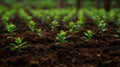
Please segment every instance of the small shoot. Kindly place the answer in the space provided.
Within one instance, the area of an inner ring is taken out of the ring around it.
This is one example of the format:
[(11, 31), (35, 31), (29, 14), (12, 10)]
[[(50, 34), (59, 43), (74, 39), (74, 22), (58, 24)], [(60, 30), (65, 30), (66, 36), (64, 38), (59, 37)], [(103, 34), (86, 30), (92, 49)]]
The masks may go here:
[(59, 20), (60, 18), (60, 16), (59, 15), (55, 15), (54, 18), (55, 20)]
[(71, 15), (67, 15), (69, 16), (64, 16), (63, 19), (64, 22), (66, 22), (71, 19)]
[(66, 36), (67, 32), (64, 32), (62, 29), (59, 34), (58, 32), (56, 39), (57, 41), (56, 46), (58, 44), (62, 44), (68, 41), (66, 39), (68, 38)]
[(68, 30), (69, 28), (70, 32), (75, 32), (76, 28), (76, 24), (75, 26), (74, 22), (70, 22), (68, 25)]
[(3, 15), (2, 17), (2, 21), (4, 22), (2, 22), (5, 26), (9, 24), (8, 23), (9, 17), (5, 15)]
[(106, 28), (106, 24), (104, 20), (100, 20), (102, 21), (99, 21), (98, 25), (99, 29), (103, 32), (107, 30)]
[(110, 21), (114, 21), (116, 17), (114, 16), (116, 16), (116, 12), (113, 10), (111, 10), (108, 15)]
[(28, 43), (27, 42), (23, 42), (23, 39), (19, 37), (17, 37), (16, 39), (15, 37), (15, 42), (10, 44), (12, 46), (11, 50), (15, 51), (19, 51), (24, 48), (25, 48), (24, 44)]
[(92, 19), (97, 23), (100, 19), (101, 21), (101, 17), (98, 15), (93, 15)]
[(28, 15), (24, 9), (20, 9), (19, 12), (21, 17), (27, 21), (27, 22), (33, 19), (32, 18), (32, 17)]
[(53, 21), (51, 24), (51, 28), (53, 32), (59, 25), (57, 21)]
[(35, 26), (37, 24), (33, 21), (30, 21), (28, 24), (29, 29), (33, 32), (35, 30)]
[(84, 32), (84, 37), (83, 38), (87, 41), (91, 39), (94, 35), (95, 33), (91, 30), (86, 30), (88, 31)]
[(13, 24), (11, 23), (7, 25), (6, 28), (6, 29), (10, 36), (13, 36), (11, 35), (15, 34), (16, 26)]
[(77, 21), (77, 25), (75, 26), (77, 26), (77, 30), (83, 29), (84, 17), (82, 16), (78, 18), (80, 19)]
[(116, 25), (119, 27), (120, 27), (120, 18), (118, 18), (117, 21)]
[(107, 13), (104, 9), (100, 9), (98, 12), (98, 16), (99, 15), (101, 19), (107, 20), (108, 16), (107, 18)]
[(117, 30), (117, 34), (115, 35), (114, 36), (120, 39), (120, 28), (118, 29)]
[(49, 21), (51, 20), (50, 16), (46, 16), (46, 20)]
[(66, 22), (70, 19), (66, 16), (64, 18), (63, 16), (63, 21)]
[(42, 36), (42, 29), (40, 28), (38, 29), (36, 29), (36, 31), (38, 36)]

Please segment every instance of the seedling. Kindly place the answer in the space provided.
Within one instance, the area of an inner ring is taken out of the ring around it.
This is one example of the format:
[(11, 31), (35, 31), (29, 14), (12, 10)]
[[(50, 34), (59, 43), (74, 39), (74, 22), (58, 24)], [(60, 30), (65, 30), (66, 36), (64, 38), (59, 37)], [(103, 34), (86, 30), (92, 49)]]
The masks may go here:
[(55, 15), (54, 18), (55, 20), (59, 20), (60, 16), (59, 15)]
[(16, 50), (19, 51), (23, 48), (25, 48), (24, 44), (28, 43), (27, 42), (23, 42), (23, 39), (19, 38), (21, 37), (16, 37), (18, 38), (15, 38), (15, 43), (11, 43), (10, 45), (12, 46), (11, 50), (16, 51)]
[(99, 15), (95, 15), (91, 17), (93, 18), (92, 19), (96, 22), (102, 19), (101, 18)]
[(76, 25), (72, 22), (71, 21), (68, 25), (68, 30), (69, 28), (70, 32), (74, 32), (76, 28)]
[(13, 15), (16, 11), (16, 9), (12, 9), (6, 12), (4, 13), (6, 14), (3, 14), (2, 18), (1, 18), (5, 26), (6, 25), (7, 25), (10, 18), (10, 17), (14, 16)]
[(51, 19), (50, 16), (46, 16), (46, 20), (49, 21)]
[(13, 24), (11, 23), (7, 25), (6, 28), (6, 29), (10, 35), (11, 37), (14, 33), (15, 35), (16, 26)]
[(59, 25), (57, 21), (53, 21), (51, 24), (52, 31), (56, 29)]
[(94, 35), (95, 33), (91, 30), (86, 30), (88, 31), (84, 32), (84, 37), (83, 38), (87, 41), (91, 39)]
[(98, 15), (94, 15), (92, 18), (96, 23), (100, 20), (101, 20), (100, 16)]
[(8, 23), (9, 17), (5, 15), (3, 15), (2, 20), (4, 22), (2, 22), (5, 26), (9, 24)]
[(106, 28), (106, 24), (104, 20), (100, 20), (102, 21), (99, 21), (98, 26), (99, 28), (102, 32), (108, 30)]
[(42, 36), (42, 29), (40, 28), (35, 30), (37, 31), (37, 34), (38, 36)]
[(84, 22), (85, 19), (83, 15), (80, 15), (78, 18), (78, 20)]
[(36, 30), (35, 29), (35, 25), (36, 25), (34, 21), (31, 20), (28, 24), (29, 29), (32, 31)]
[(111, 10), (108, 15), (109, 16), (109, 20), (112, 21), (114, 21), (116, 14), (117, 13), (113, 10)]
[(105, 10), (104, 9), (100, 9), (98, 12), (98, 14), (100, 17), (99, 18), (106, 20), (107, 18), (107, 14)]
[[(71, 19), (73, 16), (73, 14), (74, 16), (76, 11), (74, 10), (72, 11), (68, 11), (68, 13), (65, 13), (68, 15), (64, 16), (63, 21), (66, 22), (70, 20), (71, 20)], [(66, 10), (65, 12), (67, 12)], [(70, 13), (69, 14), (69, 12), (70, 12)]]
[(56, 39), (58, 42), (56, 44), (64, 43), (68, 41), (65, 39), (67, 39), (66, 35), (66, 31), (65, 33), (62, 29), (59, 34), (58, 32)]
[(114, 36), (118, 38), (120, 38), (120, 28), (118, 29), (117, 30), (117, 34), (115, 35)]
[(84, 18), (82, 17), (81, 16), (77, 22), (77, 29), (79, 30), (83, 28), (83, 26)]
[(33, 19), (32, 18), (32, 17), (27, 14), (24, 9), (20, 9), (19, 12), (21, 17), (25, 19), (27, 22)]
[(68, 16), (64, 16), (66, 17), (63, 17), (63, 21), (65, 22), (69, 20)]
[(116, 25), (120, 27), (120, 18), (118, 18), (117, 21)]
[(69, 14), (68, 16), (64, 16), (63, 19), (64, 22), (67, 22), (71, 17)]

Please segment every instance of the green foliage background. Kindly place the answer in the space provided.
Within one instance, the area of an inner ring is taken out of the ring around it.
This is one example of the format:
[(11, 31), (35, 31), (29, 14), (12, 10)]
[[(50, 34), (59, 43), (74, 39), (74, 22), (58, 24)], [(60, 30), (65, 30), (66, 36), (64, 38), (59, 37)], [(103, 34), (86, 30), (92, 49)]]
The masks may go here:
[[(52, 8), (57, 7), (58, 2), (57, 1), (59, 0), (0, 0), (0, 4), (8, 4), (15, 7), (20, 6), (27, 7), (28, 6), (32, 6), (40, 8)], [(95, 0), (82, 0), (82, 6), (84, 7), (95, 6)], [(71, 7), (72, 5), (74, 7), (76, 3), (76, 0), (62, 0), (64, 1), (64, 5), (67, 6)], [(115, 6), (116, 4), (115, 0), (112, 0), (112, 5)], [(100, 0), (101, 4), (102, 7), (103, 5), (102, 1), (104, 0)]]

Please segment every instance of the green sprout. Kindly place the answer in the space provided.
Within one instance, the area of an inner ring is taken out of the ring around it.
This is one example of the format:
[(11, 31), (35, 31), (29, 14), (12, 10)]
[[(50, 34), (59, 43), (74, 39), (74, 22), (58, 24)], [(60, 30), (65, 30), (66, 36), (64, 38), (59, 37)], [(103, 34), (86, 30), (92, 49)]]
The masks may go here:
[(63, 18), (64, 23), (65, 22), (68, 21), (69, 18), (66, 16), (64, 17)]
[(82, 21), (83, 23), (85, 19), (83, 15), (80, 15), (78, 18), (78, 20)]
[(60, 16), (59, 15), (55, 15), (54, 18), (55, 20), (59, 20)]
[(99, 14), (100, 18), (106, 20), (107, 18), (107, 14), (105, 10), (103, 9), (101, 9), (98, 11), (98, 16)]
[(116, 12), (113, 10), (111, 10), (108, 15), (110, 21), (114, 21), (115, 20)]
[(37, 31), (37, 34), (38, 36), (42, 36), (42, 29), (40, 28), (35, 30)]
[(5, 15), (3, 15), (2, 17), (2, 21), (4, 22), (2, 22), (5, 26), (9, 24), (8, 23), (9, 17)]
[(30, 21), (28, 24), (29, 29), (32, 31), (36, 30), (35, 29), (35, 25), (36, 25), (34, 21)]
[(27, 14), (24, 9), (20, 9), (19, 12), (21, 17), (27, 21), (27, 22), (33, 19), (32, 18), (32, 17)]
[(68, 16), (64, 16), (63, 19), (64, 22), (67, 22), (71, 17), (69, 14)]
[(3, 15), (2, 18), (3, 21), (8, 21), (9, 19), (9, 17), (5, 15)]
[(117, 21), (116, 25), (120, 27), (120, 18), (118, 18)]
[(8, 25), (8, 20), (9, 22), (10, 17), (12, 17), (16, 11), (16, 9), (12, 9), (8, 11), (3, 14), (2, 18), (1, 18), (4, 25)]
[(23, 38), (22, 40), (20, 37), (16, 37), (18, 38), (15, 38), (15, 43), (12, 43), (9, 45), (14, 46), (10, 49), (14, 51), (16, 50), (19, 51), (23, 48), (25, 48), (24, 44), (28, 43), (27, 42), (23, 42)]
[(99, 21), (98, 25), (99, 29), (103, 31), (108, 30), (106, 28), (106, 24), (104, 20), (100, 20), (102, 21)]
[(59, 25), (57, 21), (53, 21), (51, 24), (52, 31), (56, 29)]
[(66, 35), (66, 31), (65, 33), (62, 29), (59, 34), (58, 32), (56, 39), (58, 42), (57, 44), (62, 43), (68, 42), (65, 40), (67, 39)]
[(7, 25), (6, 28), (6, 29), (10, 35), (11, 37), (14, 33), (15, 35), (16, 26), (13, 24), (11, 23)]
[(115, 35), (114, 36), (118, 38), (120, 38), (120, 28), (118, 29), (117, 30), (117, 34)]
[(97, 22), (102, 19), (100, 17), (99, 15), (95, 15), (91, 18), (96, 22)]
[(86, 40), (89, 40), (93, 37), (95, 33), (91, 30), (86, 30), (88, 31), (84, 32), (84, 37), (82, 37)]
[(49, 21), (51, 19), (50, 16), (46, 16), (46, 20)]
[(70, 22), (68, 25), (68, 30), (69, 28), (70, 32), (74, 32), (76, 28), (76, 24), (75, 26), (74, 22)]
[(83, 25), (84, 19), (80, 17), (78, 21), (77, 22), (77, 28), (78, 30), (83, 28)]

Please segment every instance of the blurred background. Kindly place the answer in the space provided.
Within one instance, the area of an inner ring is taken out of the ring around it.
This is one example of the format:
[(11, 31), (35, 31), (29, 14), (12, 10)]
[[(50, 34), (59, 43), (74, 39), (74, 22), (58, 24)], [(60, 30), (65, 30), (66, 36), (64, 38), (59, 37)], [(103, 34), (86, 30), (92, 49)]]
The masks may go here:
[[(0, 1), (0, 6), (5, 5), (3, 6), (12, 7), (21, 7), (28, 8), (26, 7), (38, 8), (42, 8), (46, 9), (47, 7), (47, 9), (52, 8), (56, 8), (60, 7), (69, 8), (76, 7), (76, 5), (78, 5), (83, 8), (86, 7), (84, 8), (95, 7), (103, 8), (104, 7), (104, 3), (102, 2), (106, 1), (107, 3), (110, 3), (108, 2), (107, 1), (111, 1), (110, 5), (111, 3), (112, 8), (116, 8), (118, 6), (117, 3), (119, 2), (115, 2), (120, 0), (1, 0)], [(78, 3), (80, 4), (77, 4)]]

